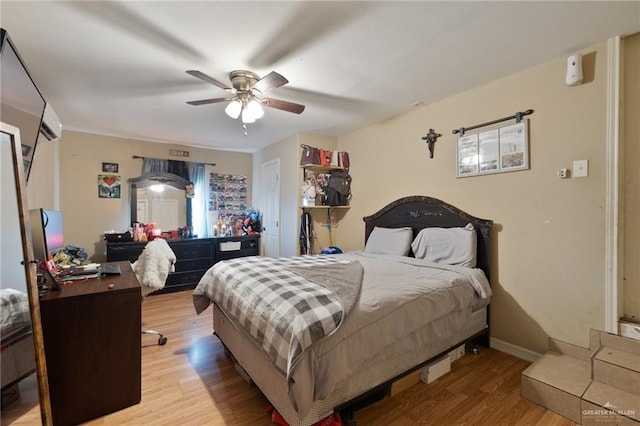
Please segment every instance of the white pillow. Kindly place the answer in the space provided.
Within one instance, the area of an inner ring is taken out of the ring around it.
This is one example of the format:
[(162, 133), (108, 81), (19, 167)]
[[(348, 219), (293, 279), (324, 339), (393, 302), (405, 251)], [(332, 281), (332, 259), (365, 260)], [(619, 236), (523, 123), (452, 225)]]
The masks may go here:
[(410, 227), (396, 228), (390, 228), (374, 227), (365, 245), (365, 252), (374, 253), (395, 255), (404, 256), (408, 255), (413, 237), (413, 232)]
[(445, 264), (469, 267), (476, 267), (477, 239), (476, 232), (471, 222), (463, 228), (426, 228), (420, 231), (412, 243), (411, 247), (416, 258)]

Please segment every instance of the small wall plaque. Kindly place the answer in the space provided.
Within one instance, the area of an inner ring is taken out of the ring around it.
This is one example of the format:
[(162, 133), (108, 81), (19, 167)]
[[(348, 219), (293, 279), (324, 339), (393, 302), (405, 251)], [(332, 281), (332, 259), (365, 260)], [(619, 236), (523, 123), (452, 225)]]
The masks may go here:
[(117, 163), (103, 162), (102, 165), (102, 171), (106, 173), (118, 173), (119, 169), (119, 164)]
[(189, 151), (183, 150), (170, 150), (169, 153), (170, 156), (183, 157), (189, 157)]

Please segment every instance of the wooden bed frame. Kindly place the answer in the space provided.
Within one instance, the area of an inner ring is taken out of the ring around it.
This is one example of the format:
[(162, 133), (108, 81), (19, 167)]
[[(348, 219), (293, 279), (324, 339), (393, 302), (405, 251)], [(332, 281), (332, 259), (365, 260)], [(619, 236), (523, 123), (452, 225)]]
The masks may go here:
[[(415, 236), (422, 229), (428, 227), (463, 227), (469, 223), (473, 224), (477, 234), (477, 267), (483, 270), (486, 276), (490, 278), (490, 265), (492, 221), (478, 218), (440, 200), (425, 196), (408, 196), (392, 202), (374, 214), (363, 218), (365, 225), (365, 242), (375, 226), (390, 228), (411, 227)], [(248, 334), (244, 336), (221, 309), (214, 305), (214, 332), (224, 344), (226, 353), (232, 355), (277, 409), (276, 399), (282, 401), (282, 388), (274, 392), (272, 383), (277, 381), (278, 375), (274, 369), (266, 369), (265, 364), (270, 362), (265, 353), (260, 366), (256, 367), (255, 358), (247, 358), (253, 342), (246, 342)], [(389, 394), (392, 383), (404, 376), (411, 373), (463, 344), (477, 343), (488, 347), (489, 331), (489, 310), (487, 305), (485, 326), (480, 330), (443, 348), (433, 355), (398, 374), (346, 401), (333, 405), (333, 412), (340, 412), (345, 424), (354, 425), (353, 415), (354, 411), (379, 400)], [(309, 418), (295, 419), (294, 424), (309, 424)], [(260, 353), (261, 348), (255, 350)]]
[(413, 228), (414, 238), (421, 229), (432, 227), (464, 227), (467, 223), (472, 223), (477, 233), (477, 267), (483, 270), (488, 280), (490, 279), (491, 236), (493, 221), (475, 217), (453, 206), (435, 198), (424, 196), (408, 196), (392, 202), (372, 215), (363, 217), (365, 224), (365, 243), (375, 226), (391, 228), (408, 227)]

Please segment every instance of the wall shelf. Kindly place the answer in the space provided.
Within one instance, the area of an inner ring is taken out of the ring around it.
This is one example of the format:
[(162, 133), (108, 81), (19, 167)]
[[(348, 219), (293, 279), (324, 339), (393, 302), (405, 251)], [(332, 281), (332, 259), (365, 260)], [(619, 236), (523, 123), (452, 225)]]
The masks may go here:
[(310, 165), (305, 165), (301, 166), (301, 168), (317, 173), (330, 173), (330, 171), (335, 170), (346, 170), (342, 167), (334, 166), (327, 166), (308, 164)]

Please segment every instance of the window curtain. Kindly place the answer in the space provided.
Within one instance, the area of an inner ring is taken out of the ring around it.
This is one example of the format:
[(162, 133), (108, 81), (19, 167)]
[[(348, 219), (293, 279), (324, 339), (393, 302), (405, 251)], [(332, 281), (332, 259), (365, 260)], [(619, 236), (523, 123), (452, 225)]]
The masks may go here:
[[(143, 158), (143, 167), (142, 174), (162, 172), (174, 174), (183, 178), (188, 181), (191, 181), (190, 177), (189, 168), (190, 168), (189, 163), (182, 161), (169, 160), (149, 158)], [(196, 165), (200, 163), (192, 163)]]
[[(168, 172), (174, 174), (183, 178), (188, 181), (192, 181), (190, 174), (190, 164), (193, 163), (188, 163), (183, 161), (167, 160), (168, 162), (167, 169), (168, 167)], [(199, 163), (194, 163), (195, 165)]]
[(168, 173), (168, 166), (169, 160), (158, 159), (148, 158), (143, 158), (142, 174), (163, 172), (164, 173)]
[(208, 230), (212, 228), (212, 224), (208, 224), (207, 209), (207, 197), (208, 193), (207, 188), (207, 182), (205, 176), (205, 164), (190, 162), (185, 164), (187, 165), (188, 173), (194, 186), (194, 196), (191, 201), (192, 203), (192, 221), (193, 233), (201, 237), (207, 237), (209, 233)]

